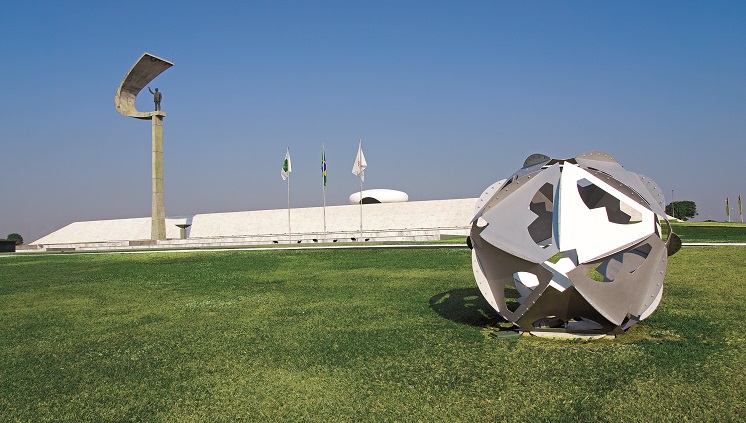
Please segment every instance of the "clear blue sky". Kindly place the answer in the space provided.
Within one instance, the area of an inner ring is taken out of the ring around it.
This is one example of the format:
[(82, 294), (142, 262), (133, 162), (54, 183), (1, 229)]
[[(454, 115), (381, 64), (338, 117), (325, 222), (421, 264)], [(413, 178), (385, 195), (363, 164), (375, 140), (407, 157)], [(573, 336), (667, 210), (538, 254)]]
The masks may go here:
[[(150, 123), (118, 115), (113, 104), (114, 93), (126, 72), (145, 51), (175, 63), (150, 85), (163, 91), (166, 212), (168, 216), (287, 207), (287, 190), (279, 174), (286, 147), (290, 147), (293, 166), (291, 181), (292, 207), (321, 206), (320, 145), (325, 143), (328, 166), (327, 205), (343, 204), (360, 186), (351, 169), (360, 138), (369, 164), (364, 187), (405, 190), (413, 200), (477, 197), (488, 185), (513, 173), (532, 152), (563, 159), (596, 149), (612, 153), (628, 169), (653, 177), (669, 199), (696, 201), (702, 219), (725, 220), (725, 198), (730, 196), (734, 220), (738, 218), (736, 196), (746, 193), (746, 1), (615, 1), (378, 1), (154, 1), (142, 2), (54, 1), (8, 2), (0, 14), (0, 133), (2, 172), (0, 179), (0, 237), (18, 231), (29, 243), (74, 221), (150, 216)], [(138, 109), (152, 109), (152, 98), (147, 91), (138, 98)]]

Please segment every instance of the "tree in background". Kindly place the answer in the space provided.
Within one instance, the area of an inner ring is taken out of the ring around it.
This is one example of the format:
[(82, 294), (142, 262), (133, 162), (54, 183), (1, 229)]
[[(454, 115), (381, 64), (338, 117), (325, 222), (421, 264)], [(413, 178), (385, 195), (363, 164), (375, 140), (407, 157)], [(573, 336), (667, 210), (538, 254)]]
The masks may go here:
[(666, 205), (665, 211), (667, 214), (678, 219), (685, 221), (692, 218), (698, 214), (696, 210), (696, 203), (692, 201), (675, 201)]
[(6, 238), (7, 241), (13, 241), (18, 245), (22, 245), (23, 243), (23, 239), (21, 235), (16, 233), (10, 233)]

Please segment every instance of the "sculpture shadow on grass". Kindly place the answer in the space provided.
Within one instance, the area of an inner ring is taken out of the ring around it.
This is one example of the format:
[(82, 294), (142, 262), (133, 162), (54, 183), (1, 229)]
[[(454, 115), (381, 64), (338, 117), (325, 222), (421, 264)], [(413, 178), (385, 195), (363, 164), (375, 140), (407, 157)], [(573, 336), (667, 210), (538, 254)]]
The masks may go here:
[(474, 288), (467, 288), (457, 289), (437, 294), (430, 298), (429, 303), (431, 308), (440, 315), (445, 318), (461, 324), (483, 327), (497, 324), (506, 320), (499, 316), (483, 297), (478, 288)]

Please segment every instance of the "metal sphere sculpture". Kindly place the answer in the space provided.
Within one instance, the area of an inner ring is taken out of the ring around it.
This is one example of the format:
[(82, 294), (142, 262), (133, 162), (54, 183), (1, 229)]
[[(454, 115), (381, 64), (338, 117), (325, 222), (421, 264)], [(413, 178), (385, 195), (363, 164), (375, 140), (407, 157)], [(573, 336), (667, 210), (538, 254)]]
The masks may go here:
[[(515, 174), (488, 187), (478, 201), (468, 242), (472, 248), (472, 262), (475, 279), (483, 296), (500, 315), (526, 332), (564, 332), (582, 334), (603, 334), (623, 332), (652, 313), (661, 301), (668, 257), (678, 251), (682, 243), (672, 231), (664, 210), (664, 199), (661, 189), (649, 178), (626, 170), (607, 152), (590, 152), (571, 159), (554, 159), (538, 154), (530, 156)], [(661, 220), (669, 227), (666, 243), (662, 239)]]

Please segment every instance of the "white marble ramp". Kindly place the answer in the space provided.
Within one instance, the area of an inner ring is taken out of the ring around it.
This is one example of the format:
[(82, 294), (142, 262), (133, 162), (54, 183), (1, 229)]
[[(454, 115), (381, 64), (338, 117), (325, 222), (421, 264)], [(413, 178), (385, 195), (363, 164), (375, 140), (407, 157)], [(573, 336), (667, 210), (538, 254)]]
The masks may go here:
[[(99, 242), (122, 241), (151, 239), (151, 217), (145, 218), (136, 218), (92, 221), (74, 222), (32, 243), (36, 245), (57, 244), (71, 244), (91, 242)], [(180, 230), (174, 225), (185, 222), (184, 218), (173, 219), (166, 218), (166, 230), (167, 238), (179, 238)]]
[[(368, 236), (377, 232), (418, 231), (436, 235), (447, 234), (467, 234), (477, 198), (368, 204), (362, 206), (363, 232)], [(167, 238), (186, 245), (185, 240), (180, 240), (180, 229), (175, 225), (190, 221), (192, 225), (188, 232), (188, 239), (197, 242), (200, 238), (206, 241), (232, 237), (270, 237), (288, 234), (288, 209), (278, 209), (223, 213), (198, 214), (188, 218), (166, 218)], [(80, 222), (72, 223), (32, 243), (38, 245), (61, 245), (150, 240), (150, 218), (123, 219)], [(356, 205), (326, 206), (326, 233), (347, 234), (353, 233), (360, 230), (360, 206)], [(313, 236), (324, 232), (324, 209), (320, 207), (290, 209), (290, 230), (292, 234)]]

